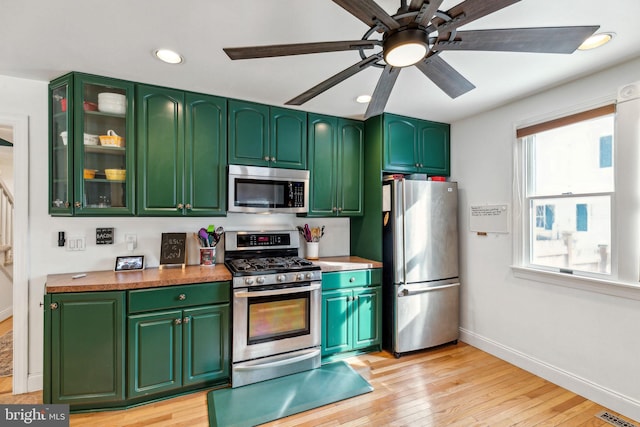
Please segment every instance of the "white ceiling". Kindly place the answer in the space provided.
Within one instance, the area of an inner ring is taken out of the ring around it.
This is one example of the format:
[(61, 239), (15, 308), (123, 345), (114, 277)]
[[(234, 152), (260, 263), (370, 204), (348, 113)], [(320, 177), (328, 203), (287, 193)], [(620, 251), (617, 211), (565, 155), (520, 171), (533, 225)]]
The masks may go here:
[[(280, 105), (361, 59), (356, 51), (232, 61), (222, 52), (223, 47), (361, 39), (368, 27), (330, 0), (270, 0), (248, 1), (209, 0), (108, 0), (0, 0), (3, 22), (0, 28), (0, 75), (48, 81), (69, 71), (78, 71), (276, 105)], [(464, 52), (443, 52), (441, 57), (475, 85), (476, 89), (452, 100), (414, 67), (403, 69), (393, 90), (385, 111), (415, 117), (445, 122), (451, 122), (640, 56), (640, 0), (523, 0), (518, 3), (475, 21), (461, 29), (478, 29), (581, 25), (601, 25), (600, 31), (614, 31), (617, 35), (611, 43), (596, 50), (565, 55), (559, 54)], [(303, 110), (346, 117), (362, 118), (367, 106), (354, 102), (357, 95), (373, 92), (382, 69), (370, 67), (299, 107)], [(161, 47), (177, 50), (187, 59), (183, 65), (167, 65), (152, 57), (152, 51)], [(395, 14), (400, 0), (377, 0), (388, 13)], [(445, 0), (440, 10), (448, 10), (461, 0)]]

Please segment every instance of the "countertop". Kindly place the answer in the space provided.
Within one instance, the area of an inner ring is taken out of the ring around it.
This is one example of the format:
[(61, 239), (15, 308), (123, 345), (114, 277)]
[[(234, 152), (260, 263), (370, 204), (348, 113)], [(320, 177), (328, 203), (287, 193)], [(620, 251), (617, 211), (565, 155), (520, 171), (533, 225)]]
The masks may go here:
[[(51, 274), (47, 276), (45, 289), (47, 293), (104, 291), (126, 290), (159, 287), (187, 284), (226, 281), (230, 281), (232, 276), (223, 263), (212, 266), (187, 266), (183, 269), (179, 267), (160, 268), (149, 268), (142, 271), (128, 272), (98, 271), (86, 272), (86, 276), (74, 280), (73, 276), (80, 273)], [(342, 256), (338, 257), (324, 257), (312, 262), (320, 266), (323, 272), (341, 271), (378, 268), (382, 268), (382, 263), (353, 256)]]

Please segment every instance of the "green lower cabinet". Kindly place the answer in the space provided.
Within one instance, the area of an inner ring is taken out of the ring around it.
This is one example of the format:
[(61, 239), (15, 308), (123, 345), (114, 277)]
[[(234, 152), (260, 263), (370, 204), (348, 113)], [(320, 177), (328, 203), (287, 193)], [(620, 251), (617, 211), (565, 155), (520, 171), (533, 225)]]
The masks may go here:
[(128, 316), (128, 397), (135, 397), (147, 395), (175, 389), (182, 385), (182, 310), (157, 313)]
[(229, 319), (229, 306), (204, 307), (189, 309), (184, 311), (183, 329), (183, 385), (193, 385), (219, 381), (229, 377), (230, 354)]
[(381, 314), (382, 310), (381, 301), (380, 270), (362, 270), (354, 272), (347, 272), (327, 273), (323, 274), (322, 311), (322, 336), (321, 340), (322, 354), (324, 358), (342, 353), (356, 352), (364, 350), (379, 349), (381, 344)]
[(125, 324), (124, 319), (125, 291), (111, 292), (71, 293), (49, 294), (45, 295), (45, 350), (43, 403), (68, 404), (74, 406), (97, 406), (125, 400), (125, 372), (124, 368), (125, 352)]
[(229, 341), (228, 322), (229, 316), (228, 305), (200, 307), (182, 310), (173, 310), (133, 315), (128, 317), (128, 397), (132, 398), (162, 393), (189, 386), (212, 384), (229, 377)]
[(352, 309), (352, 305), (350, 300), (352, 296), (352, 290), (336, 290), (323, 292), (322, 299), (322, 355), (324, 356), (335, 353), (351, 350), (353, 339), (353, 328), (351, 327)]

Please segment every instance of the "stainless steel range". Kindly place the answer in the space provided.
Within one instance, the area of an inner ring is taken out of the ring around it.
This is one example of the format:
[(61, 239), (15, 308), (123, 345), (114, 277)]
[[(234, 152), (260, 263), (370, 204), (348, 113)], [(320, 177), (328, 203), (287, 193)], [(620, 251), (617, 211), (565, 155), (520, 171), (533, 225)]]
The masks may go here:
[(280, 231), (242, 232), (225, 232), (225, 264), (233, 276), (233, 323), (232, 388), (294, 373), (320, 367), (321, 287), (321, 268), (298, 256), (299, 236), (296, 230)]

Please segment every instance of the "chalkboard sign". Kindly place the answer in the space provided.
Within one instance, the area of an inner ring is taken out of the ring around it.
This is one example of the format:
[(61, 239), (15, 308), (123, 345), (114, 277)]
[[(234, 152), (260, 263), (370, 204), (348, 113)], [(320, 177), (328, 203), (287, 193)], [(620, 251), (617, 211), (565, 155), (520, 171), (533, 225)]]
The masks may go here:
[(161, 243), (160, 264), (160, 268), (169, 265), (180, 265), (184, 268), (186, 264), (186, 247), (187, 233), (162, 233)]
[(96, 243), (97, 245), (104, 244), (113, 244), (114, 230), (113, 228), (96, 228)]

